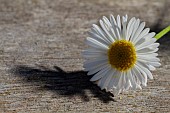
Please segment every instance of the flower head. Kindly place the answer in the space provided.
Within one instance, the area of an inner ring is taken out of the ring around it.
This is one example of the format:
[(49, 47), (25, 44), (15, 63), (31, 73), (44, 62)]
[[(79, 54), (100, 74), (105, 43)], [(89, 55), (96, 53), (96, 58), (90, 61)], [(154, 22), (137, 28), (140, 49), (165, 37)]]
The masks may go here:
[(145, 22), (140, 23), (140, 19), (132, 18), (128, 21), (127, 15), (122, 17), (122, 20), (118, 14), (116, 20), (112, 14), (109, 19), (104, 16), (100, 21), (99, 19), (100, 26), (93, 24), (93, 26), (89, 32), (89, 37), (87, 37), (86, 42), (90, 47), (83, 51), (83, 55), (86, 60), (84, 63), (84, 67), (86, 71), (88, 71), (87, 75), (93, 75), (90, 81), (96, 81), (97, 85), (102, 89), (106, 89), (108, 91), (112, 90), (115, 95), (130, 89), (134, 90), (138, 88), (142, 90), (141, 85), (146, 86), (147, 84), (147, 79), (153, 79), (151, 71), (155, 70), (155, 67), (159, 67), (161, 65), (159, 62), (159, 58), (157, 58), (158, 54), (157, 54), (159, 43), (155, 43), (157, 38), (154, 38), (155, 32), (149, 33), (150, 28), (145, 28)]

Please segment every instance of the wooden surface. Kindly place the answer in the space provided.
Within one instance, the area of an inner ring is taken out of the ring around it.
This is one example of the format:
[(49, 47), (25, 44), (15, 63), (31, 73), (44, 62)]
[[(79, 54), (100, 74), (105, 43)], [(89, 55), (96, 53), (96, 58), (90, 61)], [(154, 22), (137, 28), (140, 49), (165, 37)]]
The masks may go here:
[(144, 87), (142, 91), (124, 93), (116, 97), (111, 94), (101, 90), (95, 85), (89, 81), (90, 77), (86, 76), (86, 72), (83, 71), (83, 60), (81, 56), (81, 51), (85, 48), (84, 39), (88, 36), (87, 33), (93, 23), (97, 23), (98, 19), (104, 15), (109, 16), (109, 14), (117, 15), (118, 14), (123, 15), (127, 14), (131, 17), (135, 16), (146, 22), (147, 27), (150, 27), (152, 31), (158, 31), (170, 24), (170, 4), (169, 0), (0, 0), (0, 113), (5, 113), (42, 112), (46, 113), (51, 112), (118, 112), (156, 112), (161, 113), (170, 111), (170, 35), (168, 34), (163, 38), (158, 41), (161, 45), (158, 53), (161, 60), (162, 66), (153, 72), (154, 80), (148, 81), (148, 87)]

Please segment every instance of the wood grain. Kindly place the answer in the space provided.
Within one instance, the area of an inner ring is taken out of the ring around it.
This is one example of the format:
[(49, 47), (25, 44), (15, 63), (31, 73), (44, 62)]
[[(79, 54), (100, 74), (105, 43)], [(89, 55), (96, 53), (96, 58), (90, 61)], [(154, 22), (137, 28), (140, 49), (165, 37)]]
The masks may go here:
[(109, 14), (117, 15), (118, 14), (123, 15), (127, 14), (131, 17), (139, 17), (142, 21), (146, 21), (146, 25), (151, 28), (151, 31), (158, 31), (170, 24), (170, 4), (169, 0), (149, 0), (85, 0), (87, 1), (81, 0), (0, 0), (0, 112), (5, 113), (17, 113), (32, 112), (36, 113), (40, 112), (44, 113), (53, 112), (120, 112), (170, 112), (170, 64), (170, 35), (168, 34), (158, 41), (160, 43), (159, 56), (162, 66), (153, 72), (154, 80), (149, 80), (147, 87), (143, 87), (143, 91), (128, 92), (115, 97), (111, 94), (101, 90), (94, 84), (89, 81), (90, 77), (83, 70), (83, 60), (81, 56), (81, 51), (85, 48), (84, 39), (88, 36), (87, 33), (93, 23), (98, 23), (98, 19), (104, 15), (109, 16)]

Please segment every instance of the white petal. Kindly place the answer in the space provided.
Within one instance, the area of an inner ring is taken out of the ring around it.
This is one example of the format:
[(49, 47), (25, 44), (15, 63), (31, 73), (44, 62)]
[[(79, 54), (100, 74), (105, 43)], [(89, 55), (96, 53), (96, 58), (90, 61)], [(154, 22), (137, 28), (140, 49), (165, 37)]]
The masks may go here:
[(117, 25), (120, 33), (121, 29), (121, 25), (120, 16), (118, 14), (117, 19)]
[(137, 38), (135, 37), (134, 36), (139, 26), (140, 22), (140, 21), (141, 20), (137, 19), (134, 25), (133, 32), (132, 30), (132, 35), (130, 39), (131, 42), (133, 42), (134, 38)]
[(104, 63), (96, 65), (95, 65), (92, 67), (87, 67), (86, 66), (85, 71), (88, 71), (93, 70), (102, 66), (108, 65), (108, 62), (104, 62)]
[(108, 58), (106, 57), (102, 57), (100, 58), (88, 60), (84, 62), (84, 66), (85, 68), (88, 67), (93, 67), (97, 65), (104, 64), (102, 63), (108, 62)]
[(111, 90), (109, 89), (114, 88), (116, 87), (112, 85), (114, 84), (116, 78), (114, 77), (117, 76), (118, 71), (115, 71), (114, 74), (113, 74), (109, 84), (107, 88), (107, 90)]
[(149, 61), (140, 59), (137, 60), (147, 64), (157, 67), (159, 67), (161, 64), (158, 62)]
[(114, 40), (109, 32), (106, 27), (102, 20), (99, 21), (99, 22), (102, 28), (105, 32), (107, 35), (107, 37), (110, 42), (110, 43), (114, 42)]
[(126, 39), (127, 40), (129, 40), (130, 36), (131, 36), (134, 24), (136, 20), (134, 17), (129, 21), (129, 22), (127, 26)]
[(99, 54), (97, 53), (103, 54), (107, 54), (107, 51), (94, 48), (89, 48), (85, 50), (83, 50), (90, 53), (94, 53)]
[(120, 39), (121, 38), (120, 35), (121, 33), (119, 29), (115, 19), (113, 15), (110, 16), (110, 21), (112, 25), (112, 28), (114, 29), (111, 29), (113, 34), (115, 35), (115, 38)]
[[(142, 38), (136, 43), (135, 42), (135, 46), (137, 46), (149, 41), (149, 40), (153, 39), (156, 39), (152, 37), (156, 34), (153, 32), (151, 33), (149, 33)], [(153, 40), (152, 44), (154, 42)], [(157, 40), (155, 40), (155, 41), (156, 41)]]
[(135, 33), (134, 38), (139, 37), (139, 36), (144, 28), (145, 26), (145, 22), (142, 22), (139, 26), (136, 32)]
[(118, 84), (121, 74), (121, 72), (117, 71), (115, 75), (113, 77), (114, 81), (113, 82), (113, 87), (117, 88)]
[[(130, 80), (127, 80), (124, 88), (126, 89), (124, 89), (125, 91), (129, 90), (130, 86), (131, 88), (130, 84)], [(126, 76), (125, 77), (126, 79)], [(128, 78), (128, 77), (127, 76), (127, 78)]]
[(132, 86), (133, 91), (136, 87), (136, 82), (133, 75), (131, 74), (133, 74), (131, 70), (129, 70), (127, 74), (128, 77)]
[(108, 46), (105, 45), (101, 43), (96, 40), (89, 37), (87, 37), (86, 43), (90, 46), (96, 48), (104, 50), (108, 50)]
[(139, 56), (138, 54), (137, 58), (139, 59), (148, 61), (153, 62), (159, 62), (161, 60), (159, 58), (155, 57), (153, 57), (141, 55)]
[(157, 39), (155, 38), (151, 38), (153, 39), (148, 40), (141, 44), (136, 46), (136, 49), (141, 49), (139, 48), (145, 47), (149, 45), (154, 43)]
[(112, 26), (110, 22), (107, 17), (103, 16), (103, 20), (105, 23), (106, 24), (110, 27)]
[(107, 67), (100, 71), (91, 78), (90, 81), (96, 81), (100, 79), (104, 76), (105, 76), (105, 74), (109, 71), (110, 67), (109, 65), (108, 67)]
[(149, 70), (153, 71), (157, 69), (154, 67), (154, 66), (146, 64), (148, 66)]
[(116, 40), (117, 38), (114, 30), (113, 27), (108, 19), (104, 16), (103, 17), (103, 21), (105, 24), (105, 26), (112, 37), (112, 40)]
[(153, 66), (158, 67), (162, 65), (158, 62), (149, 62), (147, 63)]
[(146, 83), (146, 80), (139, 70), (138, 68), (139, 67), (135, 65), (133, 69), (134, 74), (135, 73), (137, 79), (138, 77), (138, 79), (142, 84), (143, 85), (147, 84)]
[(112, 73), (111, 71), (110, 75), (106, 80), (106, 82), (104, 86), (105, 86), (107, 91), (111, 89), (108, 89), (109, 85), (112, 80), (113, 74), (117, 71), (113, 69), (112, 68)]
[(108, 40), (104, 40), (106, 39), (97, 34), (91, 31), (88, 32), (88, 33), (91, 38), (93, 38), (103, 44), (106, 45), (111, 44), (106, 41)]
[(145, 67), (142, 63), (138, 62), (137, 61), (138, 66), (145, 72), (150, 79), (153, 79), (152, 73), (146, 68)]
[(158, 50), (158, 48), (153, 49), (153, 50), (147, 48), (143, 49), (136, 51), (138, 55), (140, 52), (141, 54), (144, 53), (146, 54), (149, 53), (147, 54), (151, 53), (159, 51)]
[(156, 70), (157, 69), (148, 62), (144, 60), (137, 60), (142, 63), (144, 67), (145, 67), (152, 71)]
[(98, 30), (98, 34), (102, 35), (100, 36), (104, 38), (103, 39), (109, 43), (111, 42), (106, 38), (105, 34), (102, 29), (98, 26), (94, 24), (93, 23), (94, 30), (95, 28), (97, 32)]
[(117, 87), (117, 89), (123, 89), (124, 81), (123, 83), (124, 79), (124, 73), (122, 72), (120, 73), (120, 77)]
[(124, 89), (125, 91), (129, 89), (131, 86), (129, 85), (131, 85), (130, 81), (128, 77), (128, 73), (126, 71), (124, 74), (124, 80), (125, 84), (124, 85)]
[(109, 83), (110, 80), (112, 76), (112, 74), (116, 71), (111, 68), (110, 69), (102, 79), (101, 84), (99, 85), (101, 88), (102, 89), (106, 88)]
[(119, 95), (121, 91), (121, 89), (115, 89), (113, 93), (114, 93), (115, 96)]
[(104, 65), (98, 66), (98, 67), (92, 70), (88, 70), (90, 71), (86, 74), (88, 75), (91, 75), (96, 73), (105, 68), (108, 67), (108, 64), (106, 64)]
[(119, 40), (123, 39), (121, 37), (121, 33), (116, 25), (116, 33)]
[(110, 15), (110, 21), (112, 25), (113, 26), (117, 25), (116, 21), (113, 15)]
[(136, 64), (136, 68), (141, 72), (144, 78), (144, 82), (142, 82), (142, 85), (147, 86), (147, 75), (143, 70), (143, 68), (142, 70), (138, 64)]
[(150, 29), (149, 28), (145, 28), (138, 37), (134, 38), (133, 44), (134, 42), (135, 46), (137, 42), (149, 33)]
[(160, 44), (158, 43), (154, 43), (143, 47), (137, 48), (136, 47), (136, 51), (141, 50), (146, 48), (147, 50), (147, 48), (151, 50), (153, 50), (157, 48)]
[(150, 39), (154, 37), (156, 33), (154, 32), (152, 32), (143, 37), (146, 39)]
[(126, 31), (127, 19), (127, 18), (123, 16), (122, 19), (123, 30), (122, 35), (122, 39), (125, 39)]
[(139, 56), (143, 56), (154, 57), (158, 56), (158, 53), (147, 53), (149, 54), (145, 53), (140, 53), (136, 55)]
[(96, 58), (104, 56), (106, 56), (106, 54), (100, 53), (94, 53), (86, 51), (83, 51), (82, 54), (84, 58)]

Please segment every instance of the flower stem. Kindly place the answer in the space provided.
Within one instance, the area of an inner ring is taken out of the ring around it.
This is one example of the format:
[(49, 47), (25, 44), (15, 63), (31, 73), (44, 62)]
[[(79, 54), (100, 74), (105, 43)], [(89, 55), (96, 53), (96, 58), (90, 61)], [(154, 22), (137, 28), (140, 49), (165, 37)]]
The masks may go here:
[(163, 36), (170, 31), (170, 25), (164, 29), (155, 36), (155, 37), (157, 40), (161, 38)]

